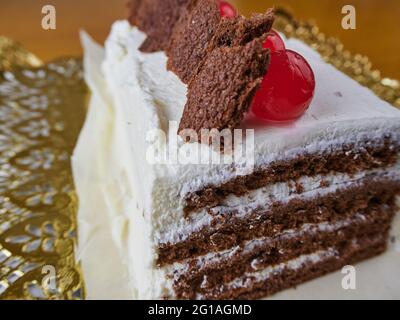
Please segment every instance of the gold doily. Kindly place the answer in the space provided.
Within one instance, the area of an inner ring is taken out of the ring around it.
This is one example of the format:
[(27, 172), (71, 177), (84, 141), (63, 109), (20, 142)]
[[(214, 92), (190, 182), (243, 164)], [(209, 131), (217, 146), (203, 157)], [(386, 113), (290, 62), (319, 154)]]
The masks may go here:
[(6, 37), (0, 36), (0, 70), (11, 70), (17, 67), (38, 67), (43, 65), (42, 61), (34, 55), (25, 49), (17, 42)]
[[(84, 119), (87, 94), (87, 90), (82, 78), (82, 67), (80, 59), (65, 59), (44, 65), (34, 56), (13, 41), (0, 36), (0, 299), (80, 299), (85, 297), (82, 276), (73, 256), (76, 243), (76, 216), (77, 202), (74, 194), (70, 163), (70, 157)], [(326, 37), (312, 23), (300, 23), (296, 21), (284, 11), (279, 10), (276, 28), (290, 36), (299, 38), (320, 52), (325, 59), (364, 85), (369, 87), (384, 99), (400, 108), (400, 87), (397, 81), (381, 77), (379, 71), (372, 70), (370, 61), (365, 56), (349, 54), (338, 40)], [(48, 270), (55, 270), (55, 281), (49, 287)]]
[(66, 59), (33, 68), (26, 65), (40, 65), (39, 60), (19, 47), (6, 45), (14, 42), (6, 40), (5, 51), (0, 51), (1, 65), (3, 70), (0, 74), (0, 299), (80, 299), (85, 295), (78, 266), (75, 264), (74, 255), (76, 224), (75, 217), (77, 207), (70, 167), (70, 157), (84, 118), (84, 108), (87, 91), (82, 78), (82, 66), (80, 61), (75, 59)]

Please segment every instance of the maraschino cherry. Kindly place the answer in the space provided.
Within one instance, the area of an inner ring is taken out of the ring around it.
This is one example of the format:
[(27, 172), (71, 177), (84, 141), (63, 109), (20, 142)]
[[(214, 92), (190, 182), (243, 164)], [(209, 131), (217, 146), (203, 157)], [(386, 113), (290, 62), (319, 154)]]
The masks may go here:
[(268, 34), (267, 38), (263, 46), (265, 48), (269, 49), (271, 54), (272, 53), (278, 51), (284, 51), (286, 50), (284, 42), (280, 36), (279, 33), (274, 30), (271, 30)]
[(232, 6), (229, 2), (220, 0), (219, 3), (220, 13), (222, 17), (231, 18), (233, 18), (237, 16), (237, 12), (233, 5)]
[[(288, 122), (296, 119), (303, 115), (310, 105), (314, 95), (315, 87), (315, 79), (314, 74), (310, 66), (304, 58), (299, 54), (293, 51), (286, 49), (283, 41), (278, 32), (271, 30), (268, 35), (263, 47), (270, 50), (270, 64), (269, 69), (263, 80), (261, 87), (257, 92), (252, 103), (251, 109), (251, 113), (258, 118), (268, 122)], [(237, 16), (237, 12), (233, 5), (226, 1), (219, 0), (220, 13), (222, 17), (232, 18)]]
[(251, 113), (258, 118), (268, 122), (290, 122), (302, 116), (306, 111), (310, 105), (314, 95), (315, 87), (315, 79), (314, 74), (310, 66), (303, 56), (291, 50), (286, 50), (283, 41), (277, 32), (272, 31), (270, 35), (265, 42), (264, 47), (270, 49), (270, 63), (268, 71), (263, 80), (261, 87), (257, 92), (252, 103), (251, 109)]

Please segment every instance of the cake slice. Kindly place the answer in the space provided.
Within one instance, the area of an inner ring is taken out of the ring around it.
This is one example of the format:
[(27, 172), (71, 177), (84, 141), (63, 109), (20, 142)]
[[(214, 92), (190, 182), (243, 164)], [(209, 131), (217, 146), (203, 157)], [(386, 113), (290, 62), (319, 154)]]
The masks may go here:
[[(114, 24), (103, 53), (101, 49), (94, 50), (90, 40), (85, 40), (85, 66), (89, 85), (94, 94), (93, 99), (102, 99), (109, 107), (111, 128), (107, 135), (109, 142), (101, 154), (101, 169), (105, 174), (101, 182), (108, 209), (110, 228), (121, 258), (128, 268), (131, 288), (137, 290), (139, 299), (246, 299), (261, 298), (379, 254), (386, 250), (391, 224), (396, 211), (395, 199), (400, 191), (400, 112), (327, 63), (312, 49), (296, 39), (286, 39), (286, 46), (303, 55), (314, 69), (317, 86), (314, 99), (306, 114), (294, 123), (284, 126), (268, 126), (257, 121), (245, 120), (240, 123), (241, 130), (254, 130), (254, 170), (245, 173), (238, 164), (206, 164), (182, 163), (171, 157), (156, 161), (149, 154), (155, 140), (161, 155), (176, 149), (194, 154), (198, 152), (207, 159), (221, 154), (207, 144), (197, 142), (187, 143), (176, 134), (184, 113), (189, 116), (183, 127), (190, 127), (198, 117), (189, 117), (197, 110), (187, 109), (192, 90), (174, 73), (167, 70), (167, 56), (165, 52), (145, 53), (140, 50), (147, 36), (124, 20)], [(105, 129), (86, 126), (79, 142), (73, 164), (77, 185), (81, 179), (82, 154), (85, 147), (96, 142), (95, 133)], [(100, 81), (105, 81), (107, 92), (102, 91)]]

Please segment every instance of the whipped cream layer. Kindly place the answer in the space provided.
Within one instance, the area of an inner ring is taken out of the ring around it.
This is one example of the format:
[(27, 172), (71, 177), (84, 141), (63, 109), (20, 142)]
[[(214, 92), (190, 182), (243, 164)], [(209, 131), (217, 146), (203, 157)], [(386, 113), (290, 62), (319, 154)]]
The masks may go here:
[[(218, 185), (237, 176), (236, 169), (226, 165), (185, 165), (181, 164), (161, 165), (150, 164), (145, 157), (148, 149), (147, 133), (157, 128), (175, 136), (176, 132), (168, 132), (168, 122), (180, 120), (186, 100), (187, 87), (172, 73), (166, 70), (166, 57), (164, 52), (149, 54), (141, 53), (138, 48), (146, 36), (125, 21), (115, 22), (104, 50), (93, 43), (87, 36), (83, 36), (85, 51), (85, 76), (94, 96), (104, 108), (102, 113), (89, 112), (88, 122), (78, 145), (74, 160), (74, 174), (77, 181), (83, 173), (80, 169), (80, 152), (97, 142), (90, 138), (90, 124), (103, 123), (96, 131), (102, 138), (101, 161), (96, 162), (101, 176), (86, 177), (86, 179), (102, 180), (102, 194), (107, 205), (112, 234), (124, 262), (130, 271), (133, 287), (137, 288), (139, 297), (144, 298), (161, 297), (171, 291), (171, 284), (166, 279), (166, 271), (156, 267), (157, 247), (162, 239), (175, 239), (181, 225), (188, 231), (183, 212), (185, 194), (198, 190), (207, 185)], [(302, 118), (289, 126), (281, 127), (271, 127), (255, 122), (244, 123), (242, 127), (255, 129), (256, 166), (264, 166), (272, 161), (289, 159), (305, 152), (318, 153), (340, 148), (341, 144), (365, 140), (378, 140), (388, 132), (396, 139), (400, 138), (400, 112), (348, 77), (323, 61), (317, 53), (300, 41), (290, 39), (286, 41), (287, 47), (304, 55), (314, 69), (317, 84), (315, 98), (310, 108)], [(208, 146), (192, 144), (188, 148), (200, 148), (201, 152), (208, 154), (213, 152)], [(184, 143), (178, 138), (179, 145)]]

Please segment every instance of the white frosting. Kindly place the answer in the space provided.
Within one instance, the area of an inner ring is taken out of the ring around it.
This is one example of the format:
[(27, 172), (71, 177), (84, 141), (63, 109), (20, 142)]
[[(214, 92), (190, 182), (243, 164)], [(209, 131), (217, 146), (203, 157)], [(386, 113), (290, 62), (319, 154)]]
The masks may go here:
[[(124, 260), (129, 267), (133, 284), (138, 290), (139, 298), (161, 297), (171, 290), (164, 271), (155, 266), (157, 244), (163, 233), (173, 235), (177, 231), (174, 226), (184, 224), (183, 209), (183, 196), (209, 184), (217, 184), (227, 181), (236, 176), (236, 172), (230, 166), (174, 165), (152, 165), (146, 161), (146, 135), (149, 130), (160, 129), (168, 131), (167, 122), (180, 119), (186, 99), (186, 87), (174, 74), (166, 70), (166, 57), (164, 53), (144, 54), (137, 49), (145, 38), (144, 34), (133, 28), (125, 21), (115, 22), (106, 45), (106, 50), (96, 46), (87, 36), (83, 36), (85, 51), (85, 71), (86, 79), (96, 99), (93, 104), (102, 105), (106, 112), (96, 113), (91, 109), (86, 125), (75, 154), (74, 166), (79, 168), (82, 153), (103, 138), (106, 146), (102, 151), (102, 168), (98, 171), (104, 173), (103, 193), (108, 206), (113, 238), (123, 255)], [(255, 128), (256, 165), (265, 165), (273, 160), (290, 158), (304, 152), (320, 152), (333, 149), (344, 142), (358, 141), (363, 138), (379, 139), (384, 133), (400, 136), (400, 112), (375, 96), (368, 90), (324, 62), (316, 52), (297, 40), (287, 40), (287, 46), (305, 55), (315, 72), (317, 83), (315, 99), (305, 116), (290, 126), (282, 127), (270, 127), (256, 123), (244, 123), (243, 128)], [(100, 130), (101, 138), (96, 136), (89, 123), (102, 123)], [(209, 147), (202, 145), (201, 152), (210, 153)], [(75, 177), (81, 175), (83, 171), (75, 170)], [(191, 144), (188, 148), (197, 148), (196, 144)], [(95, 180), (101, 177), (86, 177)]]

